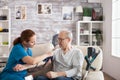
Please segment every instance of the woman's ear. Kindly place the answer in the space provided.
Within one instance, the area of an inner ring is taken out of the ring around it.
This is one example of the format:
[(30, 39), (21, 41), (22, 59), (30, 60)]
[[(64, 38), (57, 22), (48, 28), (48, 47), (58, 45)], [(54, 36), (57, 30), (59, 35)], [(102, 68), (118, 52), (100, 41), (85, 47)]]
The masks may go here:
[(31, 46), (30, 45), (29, 42), (23, 41), (23, 45), (27, 47)]
[(25, 45), (26, 43), (26, 41), (24, 41), (21, 43)]

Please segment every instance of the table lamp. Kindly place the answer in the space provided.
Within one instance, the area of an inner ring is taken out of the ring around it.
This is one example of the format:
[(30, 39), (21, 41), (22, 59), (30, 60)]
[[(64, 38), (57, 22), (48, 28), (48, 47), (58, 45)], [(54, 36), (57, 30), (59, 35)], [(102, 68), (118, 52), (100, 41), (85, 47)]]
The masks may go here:
[(75, 8), (75, 12), (79, 14), (79, 18), (81, 16), (80, 13), (83, 13), (83, 9), (82, 6), (78, 6)]

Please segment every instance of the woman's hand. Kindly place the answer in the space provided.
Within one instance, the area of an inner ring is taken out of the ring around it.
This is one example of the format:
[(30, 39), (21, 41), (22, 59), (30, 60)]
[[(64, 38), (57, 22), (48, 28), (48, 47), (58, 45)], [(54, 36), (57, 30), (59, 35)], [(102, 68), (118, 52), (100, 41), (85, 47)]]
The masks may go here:
[(53, 56), (53, 53), (51, 52), (45, 53), (49, 56), (47, 57), (52, 56)]
[(24, 65), (20, 64), (18, 64), (12, 69), (15, 71), (22, 71), (24, 69)]

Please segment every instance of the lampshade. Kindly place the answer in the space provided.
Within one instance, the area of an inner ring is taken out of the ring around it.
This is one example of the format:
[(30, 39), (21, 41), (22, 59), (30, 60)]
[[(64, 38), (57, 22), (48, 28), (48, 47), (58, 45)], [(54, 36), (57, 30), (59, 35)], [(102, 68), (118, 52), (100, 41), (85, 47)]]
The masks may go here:
[(83, 10), (82, 6), (77, 6), (75, 11), (79, 13), (82, 13), (83, 11)]

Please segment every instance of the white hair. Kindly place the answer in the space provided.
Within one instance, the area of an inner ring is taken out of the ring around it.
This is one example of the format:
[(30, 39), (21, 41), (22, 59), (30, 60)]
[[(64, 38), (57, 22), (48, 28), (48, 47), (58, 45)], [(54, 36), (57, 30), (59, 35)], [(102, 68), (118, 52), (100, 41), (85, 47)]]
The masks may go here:
[(72, 39), (73, 37), (73, 35), (71, 31), (67, 31), (66, 33), (68, 38)]
[(72, 39), (73, 37), (73, 35), (71, 31), (66, 30), (63, 30), (59, 32), (64, 32), (66, 35), (66, 37)]

